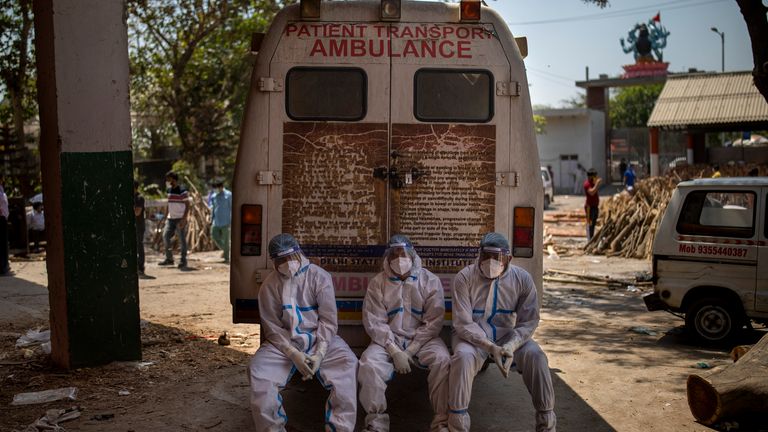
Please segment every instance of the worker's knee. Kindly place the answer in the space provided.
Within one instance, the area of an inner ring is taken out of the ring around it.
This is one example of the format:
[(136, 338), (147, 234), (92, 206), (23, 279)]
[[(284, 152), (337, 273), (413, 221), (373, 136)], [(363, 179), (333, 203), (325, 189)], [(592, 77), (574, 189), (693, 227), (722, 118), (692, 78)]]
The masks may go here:
[(459, 368), (463, 369), (471, 367), (475, 361), (475, 355), (470, 352), (457, 350), (453, 355), (450, 360), (450, 365), (451, 369), (455, 368)]
[(446, 351), (436, 353), (434, 363), (430, 366), (433, 368), (447, 368), (451, 362), (451, 358), (449, 354), (446, 349)]
[(520, 368), (520, 366), (537, 369), (548, 369), (548, 358), (542, 349), (536, 343), (530, 343), (516, 353), (516, 356), (521, 356), (520, 362), (516, 360)]

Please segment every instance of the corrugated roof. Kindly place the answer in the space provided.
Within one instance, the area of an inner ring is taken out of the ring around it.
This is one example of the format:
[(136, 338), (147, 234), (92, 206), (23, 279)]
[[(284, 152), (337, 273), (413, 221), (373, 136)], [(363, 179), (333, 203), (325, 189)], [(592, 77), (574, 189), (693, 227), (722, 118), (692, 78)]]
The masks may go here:
[(768, 103), (753, 85), (751, 72), (732, 72), (717, 74), (712, 73), (702, 74), (670, 75), (667, 80), (648, 121), (648, 127), (681, 127), (697, 125), (710, 125), (736, 123), (768, 122)]

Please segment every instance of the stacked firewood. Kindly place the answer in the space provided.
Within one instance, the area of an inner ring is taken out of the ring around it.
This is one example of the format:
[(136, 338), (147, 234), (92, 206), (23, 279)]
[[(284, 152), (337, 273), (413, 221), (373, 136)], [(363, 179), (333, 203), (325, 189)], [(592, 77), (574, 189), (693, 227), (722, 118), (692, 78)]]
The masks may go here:
[[(703, 165), (675, 167), (666, 176), (646, 178), (635, 183), (634, 195), (625, 191), (610, 197), (601, 197), (599, 217), (595, 234), (585, 248), (586, 253), (633, 258), (649, 258), (652, 253), (652, 247), (655, 234), (673, 191), (679, 182), (700, 178), (710, 178), (714, 171), (711, 166)], [(726, 165), (721, 167), (720, 171), (723, 177), (743, 177), (753, 168), (757, 167), (760, 175), (765, 175), (768, 171), (765, 166), (750, 165)]]
[(634, 193), (623, 192), (606, 198), (601, 199), (599, 216), (596, 231), (591, 241), (587, 243), (585, 249), (586, 253), (637, 258), (647, 258), (651, 255), (654, 236), (659, 223), (671, 196), (679, 180), (673, 177), (654, 177), (638, 181), (635, 185)]
[[(190, 252), (210, 251), (216, 249), (211, 237), (210, 229), (211, 211), (206, 202), (206, 197), (200, 194), (198, 190), (188, 178), (185, 178), (186, 184), (190, 185), (189, 196), (189, 208), (187, 216), (187, 235), (186, 235), (188, 250)], [(163, 232), (165, 220), (159, 223), (158, 229), (154, 233), (152, 244), (155, 250), (163, 250)], [(178, 249), (178, 243), (174, 236), (174, 249)]]

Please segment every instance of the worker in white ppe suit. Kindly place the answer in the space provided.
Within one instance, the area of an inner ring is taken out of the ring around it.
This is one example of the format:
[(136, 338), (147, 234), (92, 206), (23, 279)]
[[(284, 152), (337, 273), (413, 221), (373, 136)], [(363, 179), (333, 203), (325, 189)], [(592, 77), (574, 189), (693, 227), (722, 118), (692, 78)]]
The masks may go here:
[(269, 252), (276, 270), (269, 274), (261, 285), (258, 298), (261, 326), (265, 341), (255, 353), (249, 365), (250, 404), (257, 431), (285, 431), (287, 417), (282, 407), (281, 392), (296, 371), (306, 380), (316, 378), (330, 393), (325, 406), (324, 426), (326, 431), (352, 432), (356, 421), (357, 359), (349, 347), (337, 334), (337, 312), (331, 276), (321, 268), (309, 262), (300, 249), (296, 240), (290, 234), (279, 234), (269, 242)]
[(370, 281), (364, 301), (362, 315), (363, 325), (372, 342), (362, 354), (358, 375), (360, 386), (359, 400), (366, 413), (366, 431), (384, 432), (389, 431), (389, 417), (386, 413), (387, 404), (385, 393), (388, 382), (394, 377), (394, 373), (407, 374), (415, 367), (429, 370), (428, 379), (429, 395), (434, 415), (430, 431), (447, 431), (447, 398), (450, 355), (439, 334), (443, 324), (445, 309), (442, 283), (435, 275), (421, 266), (421, 261), (407, 237), (397, 234), (391, 238), (383, 258), (383, 270)]
[(468, 412), (474, 378), (489, 356), (496, 364), (505, 378), (513, 364), (522, 375), (523, 380), (531, 396), (536, 413), (535, 422), (537, 432), (552, 432), (556, 431), (555, 399), (547, 357), (538, 344), (531, 338), (539, 322), (538, 300), (536, 287), (529, 273), (523, 269), (510, 264), (509, 242), (501, 233), (487, 233), (481, 241), (479, 258), (476, 263), (466, 267), (454, 277), (452, 320), (454, 329), (453, 348), (450, 371), (449, 412), (449, 426), (451, 432), (470, 431), (470, 418)]

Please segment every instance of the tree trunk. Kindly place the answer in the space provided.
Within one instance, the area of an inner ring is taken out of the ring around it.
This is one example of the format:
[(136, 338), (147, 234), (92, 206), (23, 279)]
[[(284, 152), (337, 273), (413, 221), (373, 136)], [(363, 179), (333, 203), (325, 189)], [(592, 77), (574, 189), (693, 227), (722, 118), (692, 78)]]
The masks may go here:
[(11, 82), (7, 83), (8, 88), (11, 101), (12, 114), (14, 133), (18, 145), (23, 148), (26, 144), (26, 135), (24, 129), (24, 123), (26, 119), (26, 114), (24, 108), (25, 91), (28, 87), (28, 63), (29, 37), (33, 23), (33, 19), (31, 13), (30, 0), (21, 0), (19, 4), (22, 23), (19, 36), (18, 47), (18, 65), (11, 73)]
[(728, 419), (753, 418), (758, 414), (764, 417), (768, 410), (768, 335), (761, 337), (759, 342), (735, 363), (727, 365), (707, 376), (689, 375), (687, 382), (687, 395), (689, 407), (696, 420), (706, 425), (711, 425)]
[(768, 102), (768, 19), (766, 15), (768, 13), (768, 9), (761, 0), (736, 0), (739, 6), (747, 26), (751, 41), (754, 65), (753, 74), (754, 83), (758, 90)]

